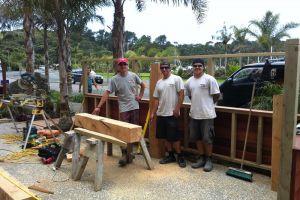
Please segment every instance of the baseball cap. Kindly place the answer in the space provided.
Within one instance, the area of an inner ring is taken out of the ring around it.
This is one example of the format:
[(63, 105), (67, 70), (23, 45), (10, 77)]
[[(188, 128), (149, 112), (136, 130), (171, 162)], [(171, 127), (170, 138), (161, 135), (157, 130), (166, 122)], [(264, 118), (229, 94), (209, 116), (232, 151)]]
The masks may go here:
[(128, 59), (126, 58), (118, 58), (117, 61), (118, 66), (120, 63), (124, 63), (128, 64)]
[(168, 61), (167, 60), (163, 60), (160, 65), (161, 66), (166, 66), (170, 67), (170, 65)]
[(197, 59), (193, 59), (192, 63), (193, 65), (197, 63), (201, 63), (204, 67), (204, 60), (200, 58), (195, 58)]

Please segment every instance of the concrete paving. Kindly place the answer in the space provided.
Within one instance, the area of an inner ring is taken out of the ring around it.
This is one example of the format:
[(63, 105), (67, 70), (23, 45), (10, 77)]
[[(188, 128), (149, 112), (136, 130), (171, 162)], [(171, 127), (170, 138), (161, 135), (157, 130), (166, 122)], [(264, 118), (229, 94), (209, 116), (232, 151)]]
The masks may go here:
[[(95, 163), (90, 160), (81, 180), (82, 181), (74, 181), (70, 179), (70, 175), (71, 163), (64, 161), (60, 169), (56, 171), (51, 170), (51, 165), (43, 165), (37, 157), (29, 157), (19, 163), (0, 163), (0, 167), (3, 168), (25, 185), (29, 186), (38, 182), (40, 186), (48, 189), (54, 191), (54, 194), (46, 194), (33, 191), (43, 199), (55, 200), (61, 199), (65, 200), (70, 199), (74, 200), (105, 199), (185, 199), (224, 200), (239, 199), (253, 200), (262, 199), (269, 200), (276, 199), (277, 194), (270, 189), (271, 182), (270, 177), (255, 173), (253, 178), (254, 182), (250, 183), (224, 175), (228, 167), (217, 164), (214, 164), (214, 170), (208, 173), (201, 170), (203, 169), (192, 169), (189, 162), (187, 168), (179, 168), (176, 163), (165, 165), (160, 165), (157, 159), (152, 159), (155, 165), (155, 169), (151, 171), (147, 170), (142, 156), (136, 156), (134, 163), (122, 168), (118, 167), (117, 163), (120, 155), (120, 149), (114, 146), (114, 152), (115, 156), (109, 157), (105, 156), (104, 161), (104, 169), (103, 186), (101, 191), (94, 192), (93, 187), (94, 169)], [(4, 140), (0, 138), (0, 156), (9, 153), (6, 149), (12, 151), (20, 151), (19, 144), (5, 144)], [(13, 126), (10, 122), (6, 124), (0, 124), (0, 134), (14, 133)], [(17, 126), (23, 126), (23, 123)]]

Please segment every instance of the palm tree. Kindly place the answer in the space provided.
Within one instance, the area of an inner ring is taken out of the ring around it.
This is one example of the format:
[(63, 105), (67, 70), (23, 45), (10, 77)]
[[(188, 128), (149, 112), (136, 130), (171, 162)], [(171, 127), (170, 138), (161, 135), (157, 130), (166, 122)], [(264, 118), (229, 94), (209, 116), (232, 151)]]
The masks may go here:
[[(222, 29), (218, 31), (217, 30), (217, 34), (216, 36), (212, 36), (213, 39), (217, 39), (217, 40), (221, 41), (222, 45), (223, 45), (225, 54), (227, 54), (228, 46), (229, 41), (232, 39), (232, 34), (226, 26), (225, 24), (224, 24)], [(225, 57), (225, 70), (226, 72), (227, 62), (227, 57)]]
[[(113, 58), (123, 57), (124, 53), (123, 46), (124, 48), (124, 28), (125, 20), (123, 7), (126, 0), (111, 0), (114, 6), (114, 16), (112, 32), (113, 50)], [(207, 1), (205, 0), (171, 0), (173, 1), (167, 0), (151, 0), (151, 1), (156, 3), (160, 2), (161, 3), (167, 4), (169, 5), (172, 1), (173, 5), (178, 6), (182, 5), (187, 6), (191, 5), (193, 11), (195, 12), (197, 20), (200, 24), (202, 22), (206, 9), (207, 5)], [(145, 7), (145, 0), (135, 0), (136, 2), (136, 6), (138, 11), (142, 11)]]
[(10, 28), (14, 26), (15, 24), (19, 25), (20, 22), (23, 18), (23, 26), (25, 35), (24, 39), (24, 43), (26, 56), (26, 71), (29, 72), (33, 72), (34, 66), (34, 57), (33, 34), (33, 10), (34, 4), (33, 6), (33, 1), (29, 0), (2, 0), (1, 2), (0, 0), (1, 9), (0, 7), (1, 14), (0, 18), (1, 26), (4, 28)]
[(233, 51), (235, 52), (239, 52), (246, 46), (245, 44), (247, 40), (246, 41), (246, 37), (248, 33), (247, 28), (239, 28), (235, 26), (232, 27), (233, 30), (234, 40), (232, 44), (234, 47)]
[[(261, 20), (252, 20), (248, 23), (250, 23), (248, 30), (248, 33), (256, 38), (258, 43), (262, 46), (265, 51), (272, 51), (272, 47), (273, 47), (280, 44), (281, 39), (288, 37), (289, 39), (290, 35), (287, 32), (291, 29), (298, 27), (300, 25), (297, 23), (291, 22), (283, 25), (279, 27), (279, 14), (274, 15), (271, 11), (267, 11), (266, 13)], [(249, 28), (254, 26), (255, 30)]]

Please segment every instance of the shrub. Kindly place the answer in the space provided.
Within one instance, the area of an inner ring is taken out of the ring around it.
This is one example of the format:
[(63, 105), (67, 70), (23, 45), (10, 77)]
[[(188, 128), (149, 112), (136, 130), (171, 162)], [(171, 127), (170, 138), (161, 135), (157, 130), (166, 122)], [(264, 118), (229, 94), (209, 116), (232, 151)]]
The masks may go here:
[(82, 103), (84, 96), (82, 93), (76, 93), (75, 95), (74, 93), (70, 100), (73, 102), (78, 103)]
[(220, 78), (225, 78), (226, 77), (225, 74), (225, 68), (223, 67), (218, 67), (217, 69), (216, 67), (215, 73), (215, 77)]
[(254, 99), (253, 103), (253, 107), (254, 109), (265, 110), (273, 110), (273, 95), (283, 94), (283, 87), (280, 85), (271, 83), (267, 83), (265, 86), (259, 89), (258, 90)]
[(230, 76), (235, 72), (240, 69), (240, 67), (235, 65), (230, 65), (226, 71), (226, 76), (229, 77)]

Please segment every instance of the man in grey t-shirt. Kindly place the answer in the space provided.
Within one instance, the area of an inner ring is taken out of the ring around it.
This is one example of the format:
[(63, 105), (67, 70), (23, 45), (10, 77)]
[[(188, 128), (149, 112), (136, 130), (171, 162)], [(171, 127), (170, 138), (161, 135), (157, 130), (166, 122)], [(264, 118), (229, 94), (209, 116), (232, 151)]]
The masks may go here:
[[(109, 94), (114, 93), (118, 96), (118, 100), (120, 116), (120, 120), (130, 123), (139, 125), (139, 102), (143, 96), (145, 87), (145, 85), (139, 77), (135, 73), (128, 71), (128, 59), (124, 58), (117, 59), (118, 69), (118, 73), (114, 76), (110, 80), (108, 89), (104, 93), (98, 105), (94, 110), (92, 114), (99, 115), (102, 105), (108, 100)], [(119, 166), (124, 166), (128, 163), (132, 162), (131, 153), (132, 149), (132, 145), (128, 144), (127, 152), (126, 149), (122, 149), (122, 158), (119, 162)], [(137, 85), (140, 85), (141, 88), (139, 94), (137, 94)]]

